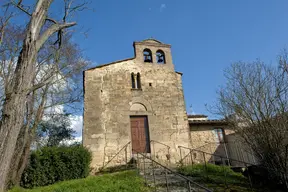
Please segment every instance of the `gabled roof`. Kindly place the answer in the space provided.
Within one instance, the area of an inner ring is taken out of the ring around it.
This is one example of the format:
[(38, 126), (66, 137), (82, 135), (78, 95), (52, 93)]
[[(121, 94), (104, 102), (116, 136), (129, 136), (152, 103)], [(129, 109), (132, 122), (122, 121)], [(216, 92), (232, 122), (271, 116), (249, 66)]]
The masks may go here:
[(148, 38), (146, 39), (139, 42), (141, 42), (145, 43), (146, 42), (152, 43), (165, 44), (160, 41), (153, 38)]
[(125, 61), (129, 61), (134, 59), (134, 56), (133, 58), (129, 58), (121, 60), (118, 60), (113, 62), (100, 65), (94, 67), (84, 70), (85, 71), (93, 70), (93, 69), (105, 67), (110, 65), (120, 63)]
[(139, 45), (147, 45), (151, 46), (164, 47), (171, 48), (171, 45), (170, 44), (166, 44), (160, 41), (153, 38), (149, 38), (141, 41), (135, 41), (133, 42), (133, 46), (141, 44)]
[[(93, 70), (93, 69), (105, 67), (110, 65), (120, 63), (125, 61), (129, 61), (135, 59), (134, 56), (133, 58), (129, 58), (121, 60), (118, 60), (110, 63), (104, 64), (89, 68), (83, 71), (86, 71)], [(180, 74), (182, 77), (183, 73), (181, 72), (175, 71), (175, 73)]]

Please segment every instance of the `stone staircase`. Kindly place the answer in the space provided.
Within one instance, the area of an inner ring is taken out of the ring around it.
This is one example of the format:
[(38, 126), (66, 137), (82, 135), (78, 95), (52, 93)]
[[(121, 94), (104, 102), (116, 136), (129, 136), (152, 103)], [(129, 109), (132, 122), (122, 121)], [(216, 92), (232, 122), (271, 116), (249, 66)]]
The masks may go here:
[[(176, 169), (172, 168), (170, 163), (169, 156), (169, 149), (170, 147), (164, 144), (159, 143), (167, 148), (166, 158), (160, 158), (154, 154), (155, 160), (150, 153), (134, 153), (130, 156), (128, 148), (131, 142), (129, 142), (121, 148), (100, 170), (108, 169), (109, 164), (109, 171), (112, 168), (116, 170), (122, 169), (135, 169), (138, 171), (139, 175), (143, 177), (147, 186), (151, 187), (152, 191), (157, 192), (212, 192), (212, 190), (205, 187), (193, 181), (193, 178), (181, 175), (182, 174), (177, 173)], [(125, 158), (120, 162), (125, 162), (125, 164), (115, 164), (114, 160), (122, 156)], [(110, 166), (113, 164), (114, 162), (114, 166)], [(161, 160), (161, 163), (158, 161)]]
[(187, 177), (182, 175), (178, 173), (174, 170), (163, 165), (152, 159), (149, 155), (145, 154), (137, 154), (136, 163), (137, 161), (137, 166), (139, 173), (144, 179), (147, 186), (151, 187), (152, 191), (161, 192), (209, 192), (213, 190), (208, 189), (193, 181), (193, 178)]

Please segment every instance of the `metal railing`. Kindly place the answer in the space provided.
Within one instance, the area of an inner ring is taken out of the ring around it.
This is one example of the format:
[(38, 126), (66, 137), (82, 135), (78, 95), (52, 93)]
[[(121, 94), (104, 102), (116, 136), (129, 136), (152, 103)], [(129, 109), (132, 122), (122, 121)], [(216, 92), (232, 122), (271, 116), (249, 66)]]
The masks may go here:
[[(124, 158), (126, 158), (121, 161), (126, 163), (124, 164), (128, 166), (129, 161), (134, 159), (132, 157), (128, 157), (132, 152), (132, 148), (129, 152), (128, 149), (131, 145), (131, 141), (130, 141), (122, 147), (119, 151), (108, 160), (108, 162), (103, 162), (103, 166), (98, 170), (100, 171), (104, 170), (110, 164), (111, 164), (116, 157), (120, 156), (120, 153), (121, 155), (123, 151), (124, 153), (124, 157)], [(165, 147), (167, 152), (165, 155), (167, 159), (170, 163), (170, 146), (169, 146), (165, 144), (154, 140), (150, 140), (151, 146), (153, 143), (153, 146), (152, 151), (154, 155), (154, 159), (156, 157), (157, 159), (157, 155), (155, 154), (159, 153), (156, 151), (155, 144), (159, 144)]]
[[(201, 150), (195, 149), (190, 148), (182, 146), (178, 146), (180, 155), (180, 162), (187, 162), (187, 159), (190, 158), (190, 165), (193, 161), (195, 158), (194, 163), (198, 162), (196, 161), (204, 162), (203, 160), (205, 159), (206, 161), (206, 162), (210, 162), (214, 164), (217, 164), (217, 160), (222, 159), (226, 160), (225, 166), (226, 165), (228, 165), (233, 167), (233, 163), (237, 163), (238, 164), (236, 165), (241, 167), (241, 164), (244, 168), (246, 164), (247, 165), (259, 166), (253, 163), (244, 161), (237, 159), (231, 158), (228, 156), (224, 156), (212, 153), (209, 153)], [(202, 159), (200, 158), (197, 159), (197, 154), (202, 154)], [(186, 152), (187, 153), (183, 153), (183, 148)], [(222, 163), (222, 161), (219, 161), (219, 163)], [(204, 158), (203, 156), (205, 156), (205, 158)]]
[(122, 147), (112, 158), (107, 161), (109, 162), (104, 163), (106, 162), (104, 162), (102, 167), (99, 169), (100, 171), (106, 168), (116, 157), (120, 155), (123, 150), (124, 152), (124, 157), (125, 165), (128, 165), (128, 163), (130, 160), (128, 162), (128, 154), (129, 154), (131, 153), (127, 151), (129, 150), (127, 150), (129, 146), (131, 143), (131, 141), (130, 141)]
[[(233, 169), (238, 168), (230, 165), (236, 164), (241, 168), (245, 168), (247, 176), (247, 181), (251, 190), (253, 187), (253, 183), (251, 179), (251, 176), (248, 170), (248, 167), (251, 166), (262, 168), (265, 168), (259, 166), (252, 163), (247, 162), (231, 158), (227, 158), (227, 157), (210, 153), (205, 152), (200, 150), (194, 149), (189, 148), (181, 146), (178, 146), (181, 160), (180, 162), (181, 166), (189, 166), (187, 165), (193, 166), (197, 164), (202, 164), (204, 167), (204, 172), (208, 179), (209, 176), (208, 165), (211, 164), (223, 166), (223, 169), (224, 183), (227, 188), (229, 184), (226, 182), (228, 177), (230, 177), (226, 172), (224, 166), (226, 166)], [(183, 148), (187, 153), (186, 152), (184, 156), (182, 159), (183, 153)]]
[[(189, 148), (181, 146), (178, 146), (180, 154), (181, 162), (180, 160), (180, 165), (183, 166), (191, 165), (192, 166), (198, 164), (203, 164), (204, 166), (204, 171), (207, 176), (208, 176), (207, 165), (210, 164), (221, 165), (225, 165), (233, 170), (237, 170), (237, 168), (239, 172), (239, 168), (245, 168), (245, 172), (241, 171), (248, 179), (250, 189), (259, 187), (259, 183), (255, 185), (254, 180), (252, 183), (253, 177), (254, 176), (258, 177), (263, 176), (266, 180), (265, 175), (266, 173), (267, 175), (266, 176), (273, 180), (273, 179), (278, 178), (283, 178), (287, 180), (288, 174), (287, 176), (287, 172), (265, 167), (260, 165), (255, 164), (250, 162), (246, 162), (241, 160), (230, 158), (205, 152), (200, 150), (194, 149)], [(182, 158), (183, 153), (181, 149), (184, 149), (189, 152), (185, 154), (184, 158)], [(224, 172), (225, 182), (225, 184), (228, 188), (228, 184), (226, 183), (226, 179), (228, 175)], [(258, 172), (255, 176), (253, 173), (253, 169), (257, 172)], [(251, 173), (249, 167), (253, 168)], [(265, 186), (265, 183), (261, 183), (260, 186), (264, 184)], [(264, 175), (259, 175), (260, 174), (265, 174)], [(238, 166), (233, 166), (233, 165), (237, 165)], [(261, 181), (259, 182), (263, 182), (265, 181)]]
[(165, 144), (158, 141), (152, 140), (150, 140), (150, 143), (152, 146), (153, 157), (158, 159), (159, 158), (158, 155), (158, 151), (156, 151), (155, 143), (156, 144), (160, 144), (160, 145), (165, 147), (167, 152), (165, 155), (167, 160), (170, 162), (171, 155), (170, 154), (170, 146)]
[[(237, 142), (207, 142), (207, 143), (201, 146), (194, 148), (189, 148), (188, 150), (194, 149), (192, 150), (197, 150), (216, 155), (225, 157), (230, 159), (234, 159), (240, 161), (246, 162), (251, 164), (255, 164), (256, 165), (258, 161), (256, 159), (255, 155), (253, 155), (253, 153), (247, 150), (244, 150), (243, 147), (239, 147), (239, 143)], [(191, 154), (187, 153), (180, 159), (184, 159)], [(233, 166), (241, 166), (239, 165), (230, 165)]]
[[(215, 159), (215, 157), (220, 157), (220, 156), (224, 158), (224, 156), (221, 155), (221, 153), (219, 155), (219, 151), (217, 154), (218, 145), (216, 146), (215, 144), (222, 144), (224, 143), (211, 142), (210, 143), (206, 143), (206, 144), (196, 148), (190, 148), (182, 146), (178, 146), (180, 155), (180, 162), (184, 161), (186, 158), (190, 158), (192, 162), (192, 157), (196, 155), (195, 154), (195, 152), (200, 153), (198, 152), (204, 153), (202, 152), (209, 154), (213, 154), (209, 160), (212, 161), (216, 161), (216, 159), (221, 160), (218, 158)], [(226, 144), (225, 142), (223, 146), (224, 150), (222, 152), (225, 156), (225, 160), (230, 159), (228, 153)], [(208, 148), (211, 152), (207, 152), (203, 150), (200, 150), (203, 148)], [(214, 146), (212, 147), (216, 148), (214, 150), (215, 153), (212, 152), (213, 151), (211, 146), (213, 143)], [(228, 161), (225, 163), (229, 166), (231, 166), (230, 161)], [(186, 149), (184, 151), (188, 151), (187, 150), (189, 151), (183, 154), (183, 151), (182, 149)], [(205, 158), (206, 160), (208, 159), (206, 158)], [(193, 151), (194, 153), (192, 153)]]
[(167, 191), (167, 192), (171, 191), (180, 190), (187, 190), (190, 192), (201, 192), (205, 191), (208, 192), (212, 192), (212, 190), (205, 187), (197, 183), (190, 178), (187, 177), (178, 173), (154, 160), (146, 155), (145, 155), (141, 153), (136, 153), (137, 157), (136, 158), (137, 163), (138, 173), (143, 176), (146, 184), (153, 189), (154, 192), (163, 191)]

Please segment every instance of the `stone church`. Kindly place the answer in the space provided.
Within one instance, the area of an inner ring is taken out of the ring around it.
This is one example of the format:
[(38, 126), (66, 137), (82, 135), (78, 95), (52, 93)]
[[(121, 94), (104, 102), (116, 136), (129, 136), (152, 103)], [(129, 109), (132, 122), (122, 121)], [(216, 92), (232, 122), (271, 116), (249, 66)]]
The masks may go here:
[[(225, 126), (225, 123), (216, 121), (211, 122), (207, 119), (194, 121), (188, 118), (186, 111), (183, 92), (182, 81), (182, 73), (175, 71), (171, 53), (171, 46), (154, 39), (147, 39), (142, 41), (133, 43), (135, 57), (102, 65), (89, 69), (84, 72), (84, 114), (83, 143), (92, 153), (93, 157), (91, 166), (96, 169), (101, 167), (113, 159), (115, 165), (124, 160), (124, 155), (127, 162), (127, 145), (128, 147), (129, 158), (138, 152), (157, 156), (158, 160), (165, 159), (176, 164), (180, 159), (179, 150), (178, 146), (191, 147), (195, 148), (205, 145), (206, 136), (213, 140), (213, 145), (215, 145), (213, 133), (213, 129)], [(196, 127), (195, 138), (191, 139), (193, 127)], [(120, 153), (125, 146), (126, 153), (121, 156)], [(204, 134), (197, 134), (203, 128)], [(201, 136), (204, 138), (200, 141)]]
[(92, 166), (97, 167), (101, 166), (127, 143), (131, 141), (131, 153), (141, 152), (146, 153), (151, 153), (151, 140), (170, 147), (171, 159), (177, 160), (178, 156), (177, 149), (178, 145), (189, 146), (191, 142), (190, 140), (188, 120), (186, 112), (181, 78), (182, 73), (175, 71), (171, 53), (171, 46), (154, 39), (149, 39), (133, 43), (135, 57), (114, 62), (89, 69), (84, 72), (84, 88), (85, 86), (84, 109), (83, 145), (89, 148), (92, 152), (93, 156)]

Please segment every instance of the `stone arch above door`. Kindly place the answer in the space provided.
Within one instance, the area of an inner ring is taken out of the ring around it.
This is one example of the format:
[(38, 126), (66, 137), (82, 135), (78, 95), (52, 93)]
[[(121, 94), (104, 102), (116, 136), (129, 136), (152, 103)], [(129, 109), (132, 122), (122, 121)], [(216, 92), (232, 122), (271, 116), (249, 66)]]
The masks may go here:
[(130, 110), (131, 111), (147, 111), (146, 107), (142, 104), (140, 103), (135, 103), (131, 105)]
[(137, 111), (134, 109), (138, 109), (137, 108), (141, 110), (139, 111), (150, 111), (151, 113), (152, 109), (150, 103), (144, 99), (140, 97), (135, 97), (135, 99), (134, 97), (130, 103), (130, 111)]

